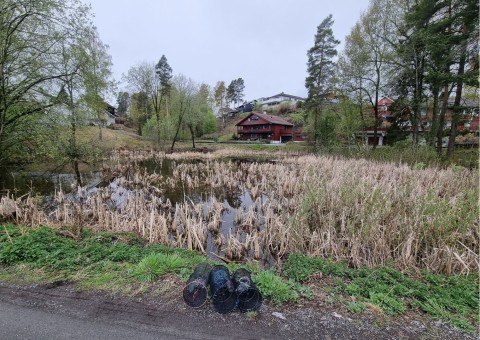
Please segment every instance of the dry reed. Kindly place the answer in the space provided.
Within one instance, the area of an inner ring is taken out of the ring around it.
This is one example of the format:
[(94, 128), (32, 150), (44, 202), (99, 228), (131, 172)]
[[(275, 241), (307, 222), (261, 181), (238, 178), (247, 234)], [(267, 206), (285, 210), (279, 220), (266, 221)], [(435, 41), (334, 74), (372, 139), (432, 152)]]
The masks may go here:
[[(245, 162), (240, 164), (221, 160), (226, 157), (248, 157), (254, 153), (230, 149), (205, 154), (192, 152), (166, 154), (153, 151), (134, 151), (118, 150), (112, 155), (112, 160), (134, 165), (119, 165), (108, 169), (108, 174), (125, 174), (104, 188), (88, 191), (81, 187), (74, 199), (60, 191), (55, 194), (55, 205), (50, 211), (30, 196), (18, 198), (8, 195), (0, 198), (0, 218), (27, 225), (80, 225), (101, 230), (118, 231), (134, 231), (149, 241), (206, 252), (209, 232), (213, 234), (212, 241), (229, 259), (239, 260), (251, 255), (255, 260), (270, 254), (277, 260), (295, 251), (347, 261), (354, 266), (371, 266), (392, 264), (401, 269), (413, 267), (426, 268), (439, 273), (467, 273), (479, 270), (478, 195), (478, 173), (465, 169), (435, 169), (415, 170), (405, 165), (395, 165), (362, 160), (348, 160), (310, 155), (294, 157), (288, 154), (280, 155), (276, 163)], [(188, 200), (174, 204), (162, 197), (165, 189), (181, 187), (189, 190), (204, 187), (214, 190), (247, 190), (254, 203), (248, 207), (235, 209), (233, 219), (235, 228), (225, 235), (221, 233), (222, 220), (227, 208), (214, 194), (204, 203), (195, 203)], [(178, 161), (171, 177), (165, 178), (157, 174), (149, 174), (135, 165), (139, 161), (153, 159), (159, 160), (168, 159)], [(186, 159), (203, 161), (182, 163)]]

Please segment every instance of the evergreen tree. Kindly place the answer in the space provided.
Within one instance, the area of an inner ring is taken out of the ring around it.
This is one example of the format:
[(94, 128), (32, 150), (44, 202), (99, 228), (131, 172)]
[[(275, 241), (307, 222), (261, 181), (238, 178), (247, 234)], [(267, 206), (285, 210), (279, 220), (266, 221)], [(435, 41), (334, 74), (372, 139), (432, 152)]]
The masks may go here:
[(242, 102), (242, 101), (244, 97), (244, 91), (245, 87), (243, 78), (239, 78), (235, 80), (234, 84), (235, 100), (235, 104)]
[(225, 119), (226, 111), (227, 111), (225, 107), (226, 101), (226, 91), (225, 82), (223, 81), (218, 81), (215, 87), (214, 88), (214, 101), (215, 105), (218, 109), (219, 114), (222, 118), (222, 128), (225, 129)]
[(316, 146), (319, 139), (319, 125), (322, 112), (322, 107), (327, 97), (332, 91), (332, 80), (334, 76), (335, 68), (335, 64), (334, 59), (337, 54), (336, 47), (340, 42), (334, 38), (332, 27), (333, 24), (332, 15), (328, 15), (317, 28), (317, 32), (314, 41), (314, 46), (309, 49), (307, 53), (308, 58), (307, 69), (308, 75), (306, 79), (305, 85), (308, 91), (308, 97), (306, 103), (307, 108), (313, 119), (313, 140)]
[(155, 113), (157, 129), (156, 136), (157, 134), (157, 143), (160, 144), (161, 136), (160, 130), (161, 120), (161, 116), (162, 104), (165, 103), (165, 111), (167, 116), (169, 115), (168, 108), (168, 100), (170, 93), (171, 89), (171, 85), (170, 81), (172, 77), (172, 69), (169, 65), (166, 57), (163, 54), (159, 61), (155, 66), (155, 73), (152, 96), (152, 100), (153, 106)]
[(127, 114), (129, 105), (131, 100), (130, 95), (128, 92), (119, 92), (117, 98), (117, 112), (119, 115), (123, 115), (123, 116)]
[(161, 58), (155, 68), (155, 72), (160, 84), (160, 98), (167, 101), (168, 97), (170, 93), (171, 87), (172, 69), (168, 63), (167, 58), (163, 54)]
[(232, 80), (230, 84), (228, 86), (226, 90), (226, 100), (228, 104), (228, 106), (230, 106), (229, 104), (235, 102), (235, 94), (236, 96), (235, 89), (235, 84), (236, 80)]

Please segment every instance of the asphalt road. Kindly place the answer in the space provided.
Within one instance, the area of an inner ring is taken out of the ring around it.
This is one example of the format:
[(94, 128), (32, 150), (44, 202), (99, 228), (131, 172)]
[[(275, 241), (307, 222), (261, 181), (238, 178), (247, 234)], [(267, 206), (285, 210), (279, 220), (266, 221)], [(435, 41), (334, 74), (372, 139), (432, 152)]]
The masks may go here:
[[(0, 301), (0, 339), (4, 340), (25, 339), (33, 339), (37, 340), (46, 339), (52, 340), (63, 339), (212, 339), (212, 334), (205, 334), (172, 328), (157, 326), (146, 326), (137, 324), (133, 327), (109, 323), (81, 319), (70, 316), (53, 313), (40, 309), (36, 309), (28, 308)], [(219, 339), (219, 337), (213, 337)]]

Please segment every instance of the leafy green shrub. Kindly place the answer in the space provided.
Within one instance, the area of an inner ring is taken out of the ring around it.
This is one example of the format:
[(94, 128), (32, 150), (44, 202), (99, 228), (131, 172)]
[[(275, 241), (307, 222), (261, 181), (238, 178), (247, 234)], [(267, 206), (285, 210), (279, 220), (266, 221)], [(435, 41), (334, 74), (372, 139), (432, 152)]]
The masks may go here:
[(39, 266), (46, 265), (53, 257), (61, 257), (71, 253), (75, 246), (75, 242), (72, 240), (58, 237), (50, 228), (42, 227), (35, 229), (25, 229), (25, 233), (15, 238), (10, 242), (2, 242), (0, 249), (0, 261), (8, 264), (29, 263), (34, 263)]

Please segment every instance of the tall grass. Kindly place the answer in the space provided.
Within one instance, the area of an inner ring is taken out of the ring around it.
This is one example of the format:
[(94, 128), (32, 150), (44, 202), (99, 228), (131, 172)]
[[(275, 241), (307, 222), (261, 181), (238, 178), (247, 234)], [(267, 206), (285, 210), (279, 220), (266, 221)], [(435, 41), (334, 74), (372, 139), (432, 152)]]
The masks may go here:
[[(228, 157), (250, 157), (252, 152), (227, 149), (205, 154), (192, 152), (167, 154), (150, 151), (116, 151), (112, 159), (132, 164), (147, 159), (202, 159), (202, 162), (178, 163), (171, 177), (165, 178), (156, 174), (148, 174), (134, 166), (118, 166), (121, 170), (110, 168), (108, 173), (129, 173), (109, 186), (87, 194), (86, 188), (79, 188), (76, 200), (68, 199), (61, 191), (55, 194), (55, 207), (47, 211), (34, 197), (3, 196), (0, 201), (0, 217), (26, 225), (77, 225), (111, 231), (133, 231), (151, 242), (197, 250), (205, 253), (210, 232), (219, 250), (232, 260), (270, 256), (279, 261), (294, 251), (345, 261), (354, 267), (388, 265), (401, 269), (410, 268), (426, 268), (437, 273), (468, 273), (479, 269), (478, 196), (478, 173), (464, 168), (426, 168), (358, 159), (354, 160), (341, 159), (330, 156), (298, 155), (290, 153), (279, 153), (276, 162), (253, 162), (237, 163), (217, 160)], [(255, 203), (246, 209), (235, 211), (235, 228), (225, 235), (219, 231), (225, 208), (222, 202), (213, 196), (207, 203), (195, 203), (189, 200), (173, 205), (161, 195), (164, 190), (178, 187), (248, 191)], [(127, 188), (119, 194), (118, 187)]]

